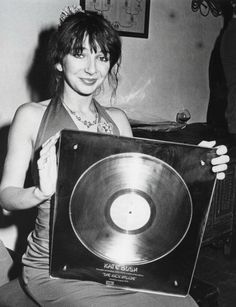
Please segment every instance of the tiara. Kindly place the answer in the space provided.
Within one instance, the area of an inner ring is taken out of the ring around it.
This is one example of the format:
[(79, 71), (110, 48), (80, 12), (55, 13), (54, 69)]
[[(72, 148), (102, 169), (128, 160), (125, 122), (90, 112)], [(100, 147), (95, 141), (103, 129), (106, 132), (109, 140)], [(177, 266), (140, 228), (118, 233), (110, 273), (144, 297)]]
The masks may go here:
[(79, 12), (85, 13), (85, 12), (80, 5), (76, 6), (77, 5), (71, 5), (73, 6), (68, 6), (64, 8), (60, 15), (60, 16), (59, 20), (60, 24), (61, 25), (67, 17), (76, 13)]

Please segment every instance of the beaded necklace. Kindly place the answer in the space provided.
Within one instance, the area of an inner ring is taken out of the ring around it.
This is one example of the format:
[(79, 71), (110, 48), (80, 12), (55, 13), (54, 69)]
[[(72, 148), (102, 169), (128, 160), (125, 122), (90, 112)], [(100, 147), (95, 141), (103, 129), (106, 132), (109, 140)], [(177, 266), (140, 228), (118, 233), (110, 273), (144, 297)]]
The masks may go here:
[(92, 126), (97, 124), (98, 122), (98, 113), (96, 109), (95, 117), (94, 121), (83, 120), (77, 113), (77, 112), (74, 111), (69, 108), (68, 105), (63, 102), (63, 104), (66, 108), (77, 120), (88, 128), (90, 128)]

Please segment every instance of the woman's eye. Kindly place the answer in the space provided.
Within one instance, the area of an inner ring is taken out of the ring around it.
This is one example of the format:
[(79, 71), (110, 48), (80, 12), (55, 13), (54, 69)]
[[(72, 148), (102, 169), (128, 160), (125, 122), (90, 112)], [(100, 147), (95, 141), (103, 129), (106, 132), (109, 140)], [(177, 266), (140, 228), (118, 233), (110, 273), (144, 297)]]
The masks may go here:
[(99, 60), (103, 62), (108, 62), (109, 60), (108, 56), (101, 56), (100, 55)]
[(80, 53), (72, 55), (76, 58), (82, 59), (83, 57), (84, 59), (84, 54), (83, 53)]

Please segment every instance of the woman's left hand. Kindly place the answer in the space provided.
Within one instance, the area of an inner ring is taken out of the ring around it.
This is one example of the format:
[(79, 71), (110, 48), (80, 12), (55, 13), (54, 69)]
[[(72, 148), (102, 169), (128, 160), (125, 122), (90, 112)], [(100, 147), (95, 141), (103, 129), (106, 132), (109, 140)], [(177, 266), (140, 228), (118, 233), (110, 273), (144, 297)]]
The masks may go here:
[[(227, 154), (227, 147), (224, 145), (220, 145), (216, 147), (217, 149), (216, 151), (217, 157), (212, 159), (211, 161), (212, 167), (212, 171), (215, 173), (218, 180), (223, 180), (225, 177), (225, 171), (226, 171), (228, 167), (227, 163), (228, 163), (230, 159), (228, 155)], [(203, 141), (198, 145), (200, 146), (209, 147), (207, 148), (212, 148), (215, 146), (216, 142), (217, 141)]]
[(56, 189), (57, 175), (57, 167), (56, 148), (56, 144), (61, 133), (57, 133), (48, 139), (42, 146), (42, 148), (40, 152), (40, 157), (37, 162), (38, 166), (39, 178), (39, 186), (38, 188), (42, 194), (46, 197), (44, 198), (49, 198), (54, 194)]

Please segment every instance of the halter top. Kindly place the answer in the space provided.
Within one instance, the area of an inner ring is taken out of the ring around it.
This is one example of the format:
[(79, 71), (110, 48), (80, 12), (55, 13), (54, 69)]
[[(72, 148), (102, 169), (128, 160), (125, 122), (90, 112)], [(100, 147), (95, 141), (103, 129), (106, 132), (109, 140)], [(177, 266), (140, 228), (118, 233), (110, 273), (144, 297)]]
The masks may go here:
[[(47, 108), (43, 116), (39, 129), (35, 145), (36, 150), (48, 139), (59, 131), (63, 129), (78, 130), (78, 128), (73, 121), (71, 117), (61, 101), (56, 99), (52, 99)], [(119, 129), (107, 112), (105, 108), (99, 104), (96, 100), (93, 100), (96, 109), (98, 114), (98, 124), (100, 127), (100, 132), (106, 133), (106, 127), (110, 126), (109, 133), (116, 135), (120, 135)]]
[[(49, 268), (49, 235), (50, 213), (51, 204), (49, 199), (37, 207), (38, 211), (35, 223), (35, 227), (28, 237), (28, 247), (22, 259), (23, 265), (28, 267), (37, 268), (48, 270)], [(32, 165), (32, 173), (35, 184), (37, 185), (38, 181), (37, 161), (40, 148), (43, 143), (52, 136), (62, 129), (79, 130), (60, 100), (52, 99), (45, 111), (41, 121), (35, 145), (35, 153)], [(98, 125), (100, 128), (100, 132), (113, 134), (116, 135), (120, 135), (119, 129), (106, 111), (106, 109), (94, 100), (94, 104), (98, 113)], [(109, 129), (105, 128), (109, 127)]]

